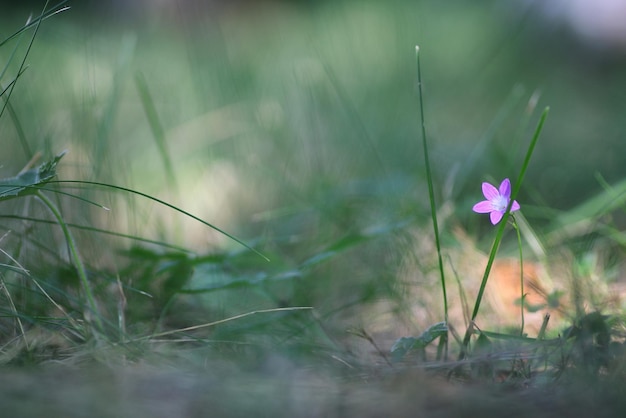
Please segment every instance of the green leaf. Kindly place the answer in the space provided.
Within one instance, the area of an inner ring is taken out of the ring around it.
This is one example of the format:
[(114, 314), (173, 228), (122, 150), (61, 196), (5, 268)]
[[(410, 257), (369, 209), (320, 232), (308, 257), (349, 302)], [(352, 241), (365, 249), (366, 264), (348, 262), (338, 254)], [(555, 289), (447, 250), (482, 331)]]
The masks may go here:
[(561, 242), (567, 237), (581, 236), (590, 232), (597, 228), (607, 235), (619, 242), (623, 239), (623, 235), (618, 231), (606, 226), (598, 225), (598, 219), (603, 216), (621, 208), (626, 204), (626, 179), (607, 187), (601, 192), (595, 196), (588, 199), (579, 205), (555, 217), (548, 229), (547, 241), (553, 243)]
[(270, 275), (261, 272), (247, 275), (232, 275), (215, 268), (212, 274), (205, 269), (196, 269), (195, 273), (189, 286), (180, 290), (180, 293), (194, 294), (203, 293), (208, 293), (223, 290), (258, 286), (273, 282), (284, 281), (299, 280), (302, 276), (299, 271), (288, 271), (274, 275)]
[(486, 333), (480, 332), (475, 345), (475, 352), (484, 353), (489, 353), (491, 350), (493, 345)]
[(357, 231), (344, 236), (330, 245), (326, 249), (304, 261), (301, 266), (302, 269), (311, 268), (337, 256), (350, 249), (360, 244), (377, 238), (382, 237), (399, 230), (406, 228), (409, 223), (408, 221), (401, 221), (395, 223), (386, 225), (371, 227), (361, 231)]
[(26, 195), (35, 193), (39, 187), (45, 184), (56, 176), (56, 167), (61, 158), (65, 155), (67, 151), (63, 151), (51, 160), (47, 161), (36, 168), (24, 171), (14, 177), (0, 179), (0, 200), (6, 200)]
[(401, 360), (409, 351), (416, 350), (422, 350), (429, 344), (436, 339), (445, 335), (448, 333), (448, 328), (446, 322), (440, 322), (431, 326), (418, 337), (417, 338), (411, 337), (402, 337), (395, 342), (391, 349), (392, 358), (395, 362)]

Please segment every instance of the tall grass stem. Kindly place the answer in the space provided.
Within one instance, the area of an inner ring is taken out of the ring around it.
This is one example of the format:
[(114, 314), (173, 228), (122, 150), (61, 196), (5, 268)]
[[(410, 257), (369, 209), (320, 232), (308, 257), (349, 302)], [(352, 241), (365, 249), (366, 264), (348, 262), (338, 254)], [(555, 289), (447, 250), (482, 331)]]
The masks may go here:
[(98, 332), (103, 333), (103, 326), (96, 302), (93, 291), (89, 282), (84, 264), (80, 256), (74, 239), (58, 208), (44, 193), (38, 191), (36, 195), (50, 211), (59, 223), (66, 240), (71, 257), (73, 259), (87, 302), (90, 311), (89, 320), (92, 318)]
[[(418, 85), (418, 94), (420, 106), (420, 114), (421, 130), (425, 167), (429, 194), (429, 198), (434, 235), (437, 252), (443, 300), (444, 310), (444, 320), (448, 325), (448, 311), (447, 292), (439, 232), (432, 174), (429, 158), (425, 122), (423, 99), (421, 71), (419, 46), (416, 46), (417, 79)], [(445, 339), (446, 349), (445, 355), (447, 358), (447, 338)]]
[(524, 336), (525, 320), (525, 301), (524, 276), (523, 250), (522, 245), (520, 229), (517, 223), (515, 216), (511, 216), (513, 228), (515, 229), (517, 238), (519, 254), (520, 266), (520, 289), (521, 293), (520, 304), (520, 313), (521, 321), (520, 332), (520, 336)]
[(136, 72), (134, 78), (136, 87), (154, 139), (163, 163), (167, 180), (171, 189), (174, 191), (178, 190), (176, 178), (171, 159), (167, 148), (165, 132), (157, 111), (145, 77), (142, 72)]

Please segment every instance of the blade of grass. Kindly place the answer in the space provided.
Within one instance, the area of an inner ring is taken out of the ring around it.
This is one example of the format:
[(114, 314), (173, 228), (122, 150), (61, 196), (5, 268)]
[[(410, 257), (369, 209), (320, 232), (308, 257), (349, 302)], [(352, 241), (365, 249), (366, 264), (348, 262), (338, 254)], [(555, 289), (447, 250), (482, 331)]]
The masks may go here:
[(93, 171), (93, 178), (101, 178), (104, 169), (113, 170), (113, 164), (106, 164), (111, 158), (111, 151), (114, 149), (109, 145), (113, 142), (111, 139), (111, 134), (117, 118), (121, 100), (123, 96), (124, 83), (128, 69), (135, 55), (135, 50), (137, 42), (137, 36), (129, 34), (123, 37), (110, 90), (110, 93), (103, 107), (102, 115), (99, 120), (96, 132), (96, 139), (93, 143), (93, 149), (92, 153), (93, 159), (92, 167)]
[[(35, 29), (27, 48), (19, 68), (18, 72), (18, 76), (11, 85), (10, 89), (7, 96), (4, 101), (4, 105), (0, 111), (0, 118), (3, 115), (7, 105), (13, 92), (18, 78), (25, 68), (27, 58), (29, 54), (40, 27), (42, 19), (38, 19)], [(49, 0), (46, 0), (42, 13), (43, 16), (48, 6)]]
[(526, 296), (524, 290), (524, 272), (523, 253), (521, 236), (520, 229), (516, 221), (516, 217), (512, 217), (513, 221), (513, 228), (515, 229), (517, 240), (519, 253), (520, 269), (520, 287), (521, 291), (520, 306), (521, 324), (520, 331), (520, 336), (524, 336), (525, 320), (524, 312), (525, 310), (525, 300)]
[[(342, 104), (342, 108), (346, 113), (347, 117), (354, 123), (350, 124), (358, 129), (359, 136), (363, 138), (375, 157), (377, 163), (385, 177), (389, 178), (391, 177), (381, 156), (381, 154), (373, 140), (372, 136), (358, 112), (355, 105), (343, 87), (335, 72), (329, 64), (327, 59), (322, 59), (324, 70), (332, 87), (336, 93)], [(318, 53), (321, 57), (322, 54), (319, 50)]]
[(253, 252), (265, 260), (269, 262), (269, 258), (247, 244), (242, 240), (212, 224), (188, 212), (162, 200), (139, 191), (120, 186), (104, 183), (90, 181), (74, 180), (65, 180), (59, 181), (51, 181), (47, 183), (72, 184), (76, 184), (91, 185), (125, 192), (138, 195), (161, 204), (187, 216), (209, 227), (231, 239)]
[(52, 7), (49, 11), (45, 12), (48, 2), (46, 2), (46, 7), (44, 7), (44, 12), (34, 20), (30, 19), (24, 26), (11, 35), (0, 42), (0, 47), (7, 43), (19, 35), (33, 26), (38, 25), (43, 21), (59, 13), (69, 10), (70, 6), (60, 7), (70, 0), (64, 0)]
[[(15, 44), (11, 53), (8, 57), (6, 61), (6, 63), (4, 67), (0, 73), (0, 80), (2, 80), (6, 74), (10, 66), (10, 64), (13, 60), (19, 48), (19, 46), (21, 42), (22, 36), (20, 36), (20, 37)], [(3, 92), (0, 96), (7, 90), (3, 88)]]
[[(186, 253), (193, 254), (194, 252), (186, 248), (161, 241), (149, 239), (134, 235), (126, 234), (90, 226), (71, 223), (65, 223), (69, 228), (92, 232), (128, 239), (148, 244), (152, 244)], [(0, 215), (0, 218), (9, 219), (14, 219), (31, 222), (47, 224), (55, 224), (56, 222), (51, 220), (17, 215)]]
[(54, 203), (39, 190), (36, 195), (50, 211), (58, 222), (64, 234), (70, 255), (73, 260), (89, 307), (90, 314), (85, 317), (90, 323), (93, 318), (93, 322), (96, 326), (96, 330), (101, 333), (104, 331), (102, 322), (91, 286), (87, 277), (86, 269), (80, 256), (73, 237), (60, 212)]
[(164, 168), (166, 173), (166, 177), (172, 190), (178, 190), (176, 178), (171, 160), (167, 149), (166, 142), (165, 133), (144, 76), (142, 72), (137, 72), (134, 79), (136, 87), (139, 93), (140, 99), (156, 144), (163, 163)]
[(84, 338), (84, 335), (80, 335), (80, 331), (82, 331), (82, 328), (78, 322), (67, 312), (65, 308), (55, 301), (50, 295), (39, 283), (36, 279), (32, 278), (32, 282), (34, 283), (37, 288), (44, 296), (65, 318), (70, 325), (73, 326), (77, 336)]
[[(430, 207), (431, 211), (431, 217), (437, 253), (441, 284), (444, 308), (444, 318), (446, 325), (448, 322), (448, 308), (447, 293), (441, 248), (440, 238), (438, 224), (433, 182), (428, 150), (424, 111), (422, 85), (421, 70), (419, 50), (419, 46), (416, 46), (417, 75), (418, 89), (418, 93), (420, 108), (420, 114), (421, 130), (425, 167), (428, 186)], [(441, 340), (446, 345), (444, 357), (447, 359), (447, 333)]]
[[(27, 68), (27, 67), (22, 69), (21, 70), (14, 79), (10, 82), (8, 86), (3, 88), (0, 92), (0, 97), (2, 96), (9, 91), (14, 85), (17, 81), (18, 78), (24, 73)], [(5, 99), (5, 103), (8, 103), (8, 99)], [(6, 106), (6, 105), (7, 104), (3, 105)]]
[(23, 150), (27, 158), (31, 158), (34, 154), (28, 143), (24, 130), (15, 110), (13, 106), (10, 102), (6, 101), (5, 104), (6, 104), (10, 119), (12, 120), (16, 133), (18, 137)]
[(465, 326), (468, 326), (470, 313), (466, 293), (458, 273), (455, 268), (451, 258), (448, 255), (447, 260), (449, 265), (452, 271), (457, 284), (458, 289), (460, 297), (464, 321)]
[(252, 311), (237, 315), (227, 318), (203, 324), (188, 327), (154, 334), (138, 339), (140, 340), (151, 339), (171, 335), (182, 332), (186, 332), (204, 328), (211, 327), (221, 324), (258, 314), (278, 312), (285, 312), (307, 310), (313, 310), (313, 307), (288, 307), (286, 308), (276, 308)]
[(547, 240), (552, 246), (564, 240), (564, 239), (573, 237), (587, 233), (594, 229), (594, 225), (598, 224), (599, 218), (613, 211), (623, 208), (626, 203), (626, 180), (622, 180), (607, 188), (598, 194), (588, 199), (577, 206), (557, 216), (548, 228)]
[(6, 297), (9, 304), (10, 311), (14, 314), (17, 325), (20, 331), (20, 335), (24, 342), (27, 351), (30, 351), (30, 347), (22, 321), (19, 315), (15, 305), (13, 299), (4, 282), (4, 280), (0, 279), (0, 287), (4, 293)]

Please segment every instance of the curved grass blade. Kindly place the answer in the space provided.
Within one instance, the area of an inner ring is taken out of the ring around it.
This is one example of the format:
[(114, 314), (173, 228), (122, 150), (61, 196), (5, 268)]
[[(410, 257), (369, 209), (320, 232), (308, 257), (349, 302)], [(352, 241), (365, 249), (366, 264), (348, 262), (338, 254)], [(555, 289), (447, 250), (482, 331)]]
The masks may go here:
[[(4, 88), (2, 90), (0, 93), (0, 97), (2, 96), (13, 87), (17, 80), (25, 71), (28, 67), (27, 67), (20, 69), (20, 70), (13, 80)], [(5, 105), (3, 106), (7, 106), (8, 102), (8, 99), (5, 100)]]
[[(42, 20), (42, 18), (38, 18), (36, 22), (35, 29), (29, 43), (21, 63), (18, 70), (18, 77), (16, 77), (9, 90), (6, 98), (4, 104), (0, 110), (0, 117), (3, 115), (11, 96), (16, 84), (17, 78), (19, 77), (26, 67), (26, 60), (34, 43), (34, 41), (38, 33)], [(47, 0), (43, 8), (41, 16), (45, 15), (45, 12), (48, 6), (49, 0)]]
[[(98, 233), (104, 234), (116, 237), (128, 239), (148, 244), (152, 244), (178, 251), (185, 253), (193, 254), (194, 252), (186, 248), (172, 244), (169, 244), (165, 242), (128, 234), (108, 230), (90, 226), (71, 223), (65, 223), (69, 228), (74, 229)], [(56, 224), (57, 222), (46, 219), (37, 218), (15, 215), (0, 215), (0, 219), (12, 219), (38, 223), (47, 224)]]
[(3, 263), (0, 263), (0, 271), (12, 271), (12, 272), (21, 274), (28, 275), (28, 271), (27, 271), (22, 267), (18, 267), (11, 265)]
[(59, 190), (55, 189), (51, 189), (37, 186), (25, 186), (28, 188), (39, 190), (46, 191), (62, 195), (67, 196), (72, 198), (83, 202), (97, 207), (106, 211), (110, 210), (109, 208), (103, 205), (93, 201), (77, 195)]
[[(10, 64), (13, 60), (19, 48), (21, 37), (20, 37), (13, 48), (13, 49), (10, 54), (6, 60), (6, 63), (4, 67), (0, 73), (0, 80), (4, 79), (4, 77), (8, 70), (10, 66)], [(17, 73), (19, 74), (15, 78), (11, 83), (15, 82), (15, 81), (19, 76), (21, 74)], [(0, 92), (0, 96), (2, 96), (6, 90), (6, 87), (1, 94)]]
[(28, 143), (25, 132), (16, 111), (13, 106), (10, 102), (6, 102), (6, 108), (8, 112), (10, 118), (12, 122), (17, 136), (24, 152), (27, 158), (29, 158), (34, 155)]
[(92, 319), (97, 328), (97, 331), (104, 332), (103, 323), (95, 299), (94, 293), (88, 279), (85, 266), (78, 252), (76, 243), (59, 210), (49, 198), (39, 191), (37, 191), (36, 197), (49, 209), (61, 228), (65, 237), (69, 252), (74, 262), (84, 292), (86, 297), (89, 308), (93, 317), (86, 316), (87, 319)]
[(173, 166), (167, 147), (165, 133), (164, 129), (157, 111), (145, 77), (140, 71), (135, 74), (135, 84), (139, 94), (142, 105), (148, 121), (154, 139), (161, 157), (169, 185), (174, 190), (178, 190), (176, 178), (174, 171)]
[(275, 308), (251, 311), (223, 319), (211, 322), (184, 328), (167, 331), (154, 334), (144, 337), (136, 339), (136, 341), (158, 338), (179, 333), (193, 331), (199, 329), (211, 327), (236, 320), (255, 315), (262, 314), (279, 312), (308, 311), (313, 311), (314, 307), (304, 306), (296, 306), (298, 307)]
[(138, 195), (163, 205), (172, 209), (201, 223), (211, 228), (238, 243), (259, 256), (269, 262), (269, 258), (240, 239), (216, 226), (194, 215), (167, 202), (142, 192), (124, 187), (100, 182), (76, 180), (59, 180), (55, 181), (51, 181), (48, 183), (63, 184), (78, 184), (89, 185), (112, 189)]
[(47, 19), (59, 13), (69, 10), (70, 6), (60, 7), (64, 4), (68, 2), (68, 0), (63, 0), (55, 5), (49, 11), (45, 12), (45, 10), (47, 7), (47, 2), (44, 8), (44, 12), (35, 19), (34, 20), (30, 20), (21, 28), (11, 35), (0, 42), (0, 48), (2, 46), (33, 26), (38, 26), (42, 21)]
[(408, 221), (401, 221), (388, 225), (384, 225), (350, 233), (342, 237), (327, 247), (322, 251), (310, 257), (301, 264), (300, 268), (305, 270), (327, 261), (341, 254), (345, 251), (368, 241), (389, 235), (389, 234), (406, 228), (411, 223)]

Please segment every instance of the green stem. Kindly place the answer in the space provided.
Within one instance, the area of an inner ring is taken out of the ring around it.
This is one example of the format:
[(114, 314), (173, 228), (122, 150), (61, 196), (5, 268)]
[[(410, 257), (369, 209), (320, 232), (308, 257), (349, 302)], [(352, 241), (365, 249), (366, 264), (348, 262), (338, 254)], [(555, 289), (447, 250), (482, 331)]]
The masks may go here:
[(85, 316), (88, 321), (92, 319), (96, 326), (98, 332), (103, 332), (103, 326), (91, 286), (88, 280), (85, 267), (79, 254), (73, 237), (67, 225), (64, 221), (60, 212), (53, 202), (38, 189), (36, 195), (50, 211), (59, 223), (65, 237), (71, 257), (74, 262), (89, 308), (90, 314)]
[[(420, 107), (420, 115), (423, 149), (429, 196), (431, 215), (437, 252), (444, 307), (444, 320), (448, 325), (448, 309), (447, 294), (440, 239), (437, 217), (432, 174), (429, 158), (425, 122), (422, 87), (420, 59), (418, 46), (416, 46), (417, 74), (418, 88), (418, 92)], [(445, 345), (445, 352), (444, 357), (447, 357), (447, 335), (440, 340), (440, 350), (442, 345)]]
[(503, 218), (500, 223), (494, 242), (492, 246), (476, 300), (470, 323), (466, 331), (463, 341), (459, 358), (461, 360), (465, 358), (474, 327), (474, 320), (478, 314), (489, 275), (503, 236), (505, 227), (509, 219), (511, 207), (519, 191), (533, 152), (541, 132), (549, 111), (549, 107), (546, 107), (543, 111), (530, 143), (518, 177), (512, 192), (509, 203)]
[(520, 281), (521, 297), (520, 301), (521, 313), (521, 323), (520, 336), (524, 336), (525, 318), (524, 314), (525, 308), (525, 301), (524, 278), (524, 273), (523, 254), (520, 229), (517, 224), (515, 217), (511, 214), (512, 224), (516, 232), (519, 252), (520, 266)]

